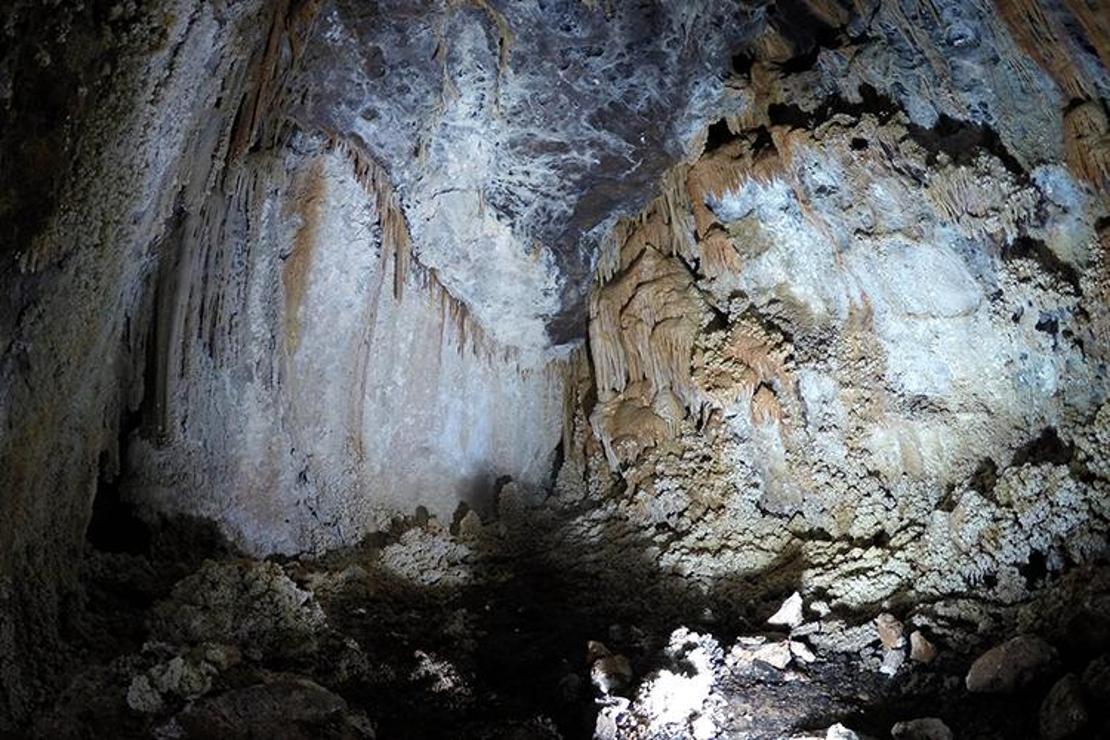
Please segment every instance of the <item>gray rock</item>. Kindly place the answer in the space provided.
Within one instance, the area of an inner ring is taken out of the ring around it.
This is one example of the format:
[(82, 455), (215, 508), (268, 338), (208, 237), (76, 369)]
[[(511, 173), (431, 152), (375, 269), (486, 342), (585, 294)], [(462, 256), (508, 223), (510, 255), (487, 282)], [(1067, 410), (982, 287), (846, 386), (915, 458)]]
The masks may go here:
[(930, 717), (898, 722), (891, 728), (891, 734), (894, 740), (953, 740), (954, 736), (951, 730), (941, 719)]
[(978, 658), (971, 666), (965, 680), (967, 690), (974, 692), (997, 693), (1011, 692), (1023, 687), (1046, 673), (1057, 660), (1057, 651), (1044, 640), (1032, 635), (1020, 635), (989, 650)]
[(279, 737), (291, 740), (325, 738), (337, 740), (352, 740), (375, 737), (375, 733), (365, 717), (350, 712), (345, 701), (339, 696), (308, 680), (296, 678), (288, 678), (229, 691), (218, 696), (201, 700), (176, 717), (184, 738), (225, 738), (229, 740), (264, 737)]
[(1083, 693), (1083, 687), (1079, 678), (1073, 674), (1068, 674), (1059, 680), (1051, 689), (1041, 705), (1039, 722), (1041, 737), (1045, 740), (1063, 740), (1082, 736), (1083, 732), (1088, 727), (1089, 715)]

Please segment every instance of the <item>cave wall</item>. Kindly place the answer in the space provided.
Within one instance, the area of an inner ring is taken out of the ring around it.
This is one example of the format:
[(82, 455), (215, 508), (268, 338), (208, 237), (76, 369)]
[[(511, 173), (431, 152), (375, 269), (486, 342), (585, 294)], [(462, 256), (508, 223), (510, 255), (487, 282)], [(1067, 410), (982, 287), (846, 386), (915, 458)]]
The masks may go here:
[[(166, 323), (158, 323), (153, 425), (135, 435), (125, 476), (126, 498), (152, 513), (185, 513), (217, 520), (232, 540), (249, 551), (294, 553), (357, 543), (362, 537), (421, 506), (448, 523), (461, 501), (480, 511), (489, 510), (498, 480), (508, 477), (529, 488), (547, 483), (560, 435), (562, 414), (561, 365), (498, 345), (429, 272), (412, 268), (395, 282), (396, 256), (383, 241), (383, 219), (373, 187), (387, 187), (367, 174), (368, 163), (348, 147), (298, 137), (281, 160), (244, 171), (243, 212), (227, 215), (218, 240), (185, 239), (157, 284), (156, 297), (176, 292), (191, 298), (177, 310), (159, 299), (155, 315), (171, 311)], [(221, 250), (230, 250), (222, 276), (211, 268)]]
[[(702, 584), (802, 553), (813, 593), (843, 606), (896, 597), (1021, 599), (1034, 552), (1056, 572), (1104, 553), (1106, 535), (1107, 27), (1092, 3), (1071, 0), (730, 3), (165, 2), (56, 8), (27, 0), (0, 11), (9, 45), (0, 56), (0, 287), (0, 653), (0, 723), (25, 715), (65, 655), (58, 639), (97, 486), (116, 486), (149, 517), (178, 512), (215, 518), (235, 542), (260, 555), (345, 545), (421, 505), (447, 520), (461, 500), (483, 511), (503, 475), (537, 487), (546, 480), (563, 420), (563, 382), (570, 376), (576, 403), (556, 492), (572, 502), (591, 496), (590, 517), (554, 535), (618, 559), (626, 543), (606, 541), (607, 520), (650, 534), (649, 556), (670, 572)], [(589, 333), (589, 348), (568, 361), (567, 349)]]
[[(589, 358), (578, 375), (575, 437), (559, 480), (560, 496), (602, 501), (557, 537), (602, 549), (605, 562), (657, 562), (667, 581), (732, 612), (753, 584), (782, 581), (820, 609), (848, 614), (893, 607), (957, 636), (961, 620), (988, 631), (1001, 606), (1027, 600), (1048, 579), (1106, 558), (1108, 543), (1106, 456), (1108, 405), (1108, 251), (1105, 132), (1087, 140), (1078, 159), (1067, 120), (1075, 110), (1105, 102), (1077, 99), (1021, 48), (1010, 6), (933, 5), (954, 29), (973, 29), (974, 39), (917, 24), (926, 4), (884, 4), (867, 17), (842, 16), (843, 27), (801, 58), (773, 24), (744, 65), (752, 106), (715, 126), (703, 155), (667, 175), (661, 196), (638, 217), (619, 223), (601, 257), (601, 278), (590, 305)], [(1014, 73), (996, 85), (971, 86), (966, 75), (991, 80), (998, 65)], [(1087, 90), (1106, 84), (1105, 68), (1097, 66)], [(1073, 64), (1089, 72), (1090, 54), (1081, 51)]]
[[(182, 187), (205, 188), (219, 164), (202, 156), (206, 128), (229, 118), (221, 112), (242, 80), (241, 57), (257, 44), (256, 4), (244, 3), (225, 15), (212, 6), (169, 1), (117, 16), (100, 7), (52, 9), (20, 4), (6, 9), (5, 26), (14, 41), (4, 59), (9, 85), (4, 108), (4, 185), (7, 192), (36, 194), (33, 202), (7, 201), (3, 222), (3, 349), (0, 358), (0, 488), (4, 498), (0, 521), (0, 673), (0, 727), (25, 715), (66, 657), (57, 636), (66, 612), (72, 609), (73, 582), (99, 476), (113, 476), (118, 469), (117, 431), (122, 411), (141, 399), (143, 327), (142, 298)], [(22, 179), (39, 183), (38, 190), (23, 191)]]

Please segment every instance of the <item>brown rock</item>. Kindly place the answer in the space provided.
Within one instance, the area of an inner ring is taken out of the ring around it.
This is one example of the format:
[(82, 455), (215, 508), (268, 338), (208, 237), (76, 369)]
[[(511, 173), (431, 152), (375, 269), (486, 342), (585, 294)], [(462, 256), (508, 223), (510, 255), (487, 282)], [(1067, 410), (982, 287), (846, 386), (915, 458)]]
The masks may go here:
[(1020, 635), (987, 651), (973, 663), (965, 679), (968, 690), (974, 692), (1001, 693), (1011, 692), (1021, 688), (1047, 672), (1057, 659), (1057, 651), (1043, 639), (1030, 635)]
[(1051, 689), (1041, 705), (1040, 714), (1040, 733), (1043, 740), (1062, 740), (1081, 737), (1088, 724), (1089, 716), (1083, 694), (1083, 687), (1078, 677), (1073, 674), (1068, 674), (1059, 680)]
[(915, 630), (910, 636), (911, 659), (916, 662), (928, 664), (934, 660), (937, 654), (936, 648), (925, 636), (921, 631)]
[(875, 621), (879, 638), (886, 649), (895, 649), (904, 646), (904, 626), (899, 620), (889, 613), (883, 613), (878, 616)]

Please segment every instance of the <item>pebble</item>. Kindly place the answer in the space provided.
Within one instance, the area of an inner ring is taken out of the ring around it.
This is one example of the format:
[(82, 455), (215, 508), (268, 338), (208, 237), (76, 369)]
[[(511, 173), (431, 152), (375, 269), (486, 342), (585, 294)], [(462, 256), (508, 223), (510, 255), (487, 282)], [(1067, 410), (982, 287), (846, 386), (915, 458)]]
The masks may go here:
[(1088, 724), (1089, 716), (1083, 696), (1083, 689), (1080, 679), (1073, 674), (1068, 674), (1059, 680), (1051, 689), (1041, 705), (1039, 721), (1041, 736), (1044, 740), (1061, 740), (1080, 736)]
[(916, 630), (910, 634), (910, 657), (913, 661), (926, 664), (930, 663), (936, 658), (937, 652), (935, 647), (925, 636), (921, 631)]
[(971, 692), (1002, 693), (1012, 692), (1025, 686), (1045, 673), (1057, 659), (1057, 651), (1041, 638), (1030, 635), (1020, 635), (989, 650), (978, 658), (971, 666), (965, 680), (966, 688)]
[(901, 648), (904, 644), (905, 640), (904, 635), (904, 625), (895, 617), (888, 613), (884, 613), (875, 618), (875, 622), (879, 638), (883, 645), (888, 649), (892, 649)]
[(781, 606), (778, 611), (767, 620), (767, 624), (778, 626), (783, 626), (791, 628), (796, 627), (803, 622), (803, 601), (799, 592), (794, 592), (791, 596), (786, 599)]
[(954, 740), (954, 735), (950, 728), (940, 719), (931, 717), (909, 720), (896, 723), (891, 730), (891, 735), (894, 740)]

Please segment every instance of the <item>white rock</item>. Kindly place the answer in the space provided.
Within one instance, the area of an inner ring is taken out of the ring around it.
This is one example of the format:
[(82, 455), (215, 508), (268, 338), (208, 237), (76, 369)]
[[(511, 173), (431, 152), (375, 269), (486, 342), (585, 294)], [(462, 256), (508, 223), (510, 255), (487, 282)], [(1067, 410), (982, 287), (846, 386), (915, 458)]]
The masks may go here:
[(801, 642), (792, 640), (788, 642), (792, 656), (805, 663), (811, 663), (815, 661), (816, 657), (806, 644)]
[(886, 650), (879, 670), (882, 674), (893, 677), (901, 667), (905, 661), (906, 657), (902, 649), (896, 650)]
[(860, 740), (858, 734), (841, 724), (837, 723), (827, 729), (825, 736), (826, 740)]
[(714, 723), (710, 717), (706, 715), (702, 715), (693, 722), (691, 728), (694, 740), (712, 740), (717, 734), (717, 729)]
[(602, 707), (599, 711), (596, 719), (594, 736), (595, 740), (616, 740), (619, 736), (619, 719), (627, 711), (629, 704), (628, 700), (617, 697), (610, 705)]
[(791, 649), (788, 641), (782, 641), (765, 645), (754, 651), (753, 659), (767, 664), (779, 670), (785, 669), (791, 663)]
[(800, 593), (795, 592), (785, 600), (778, 611), (767, 620), (767, 624), (778, 626), (784, 626), (792, 628), (800, 625), (803, 621), (803, 601)]

